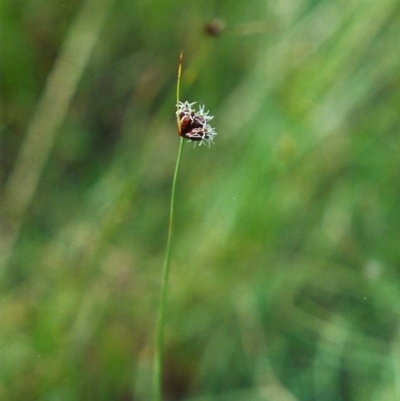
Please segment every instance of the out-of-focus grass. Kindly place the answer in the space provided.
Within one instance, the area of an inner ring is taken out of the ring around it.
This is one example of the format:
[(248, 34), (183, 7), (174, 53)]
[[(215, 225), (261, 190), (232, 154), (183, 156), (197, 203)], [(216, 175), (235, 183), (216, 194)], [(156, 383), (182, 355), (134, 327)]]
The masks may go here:
[[(20, 151), (26, 146), (29, 130), (39, 112), (52, 119), (51, 106), (37, 108), (74, 26), (82, 36), (77, 42), (83, 51), (100, 9), (93, 6), (92, 18), (76, 28), (76, 21), (87, 2), (1, 2), (1, 51), (1, 247), (4, 251), (0, 268), (0, 400), (145, 400), (149, 398), (156, 307), (166, 235), (170, 186), (177, 146), (174, 97), (177, 61), (181, 48), (185, 54), (182, 88), (183, 100), (204, 102), (211, 111), (219, 135), (212, 149), (185, 147), (178, 187), (177, 208), (166, 331), (165, 399), (212, 400), (311, 400), (336, 401), (393, 400), (400, 397), (399, 305), (400, 219), (398, 204), (400, 193), (399, 81), (400, 65), (400, 8), (396, 0), (371, 1), (352, 0), (254, 3), (110, 2), (94, 48), (74, 86), (46, 150), (39, 127), (36, 141), (27, 154), (39, 155), (36, 182), (30, 199), (23, 178), (14, 182), (20, 196), (28, 199), (21, 213), (17, 202), (6, 204), (11, 178), (27, 157)], [(217, 17), (224, 21), (227, 29), (215, 38), (204, 34), (204, 24)], [(71, 54), (66, 74), (76, 71), (77, 55)], [(62, 91), (70, 75), (57, 88)]]

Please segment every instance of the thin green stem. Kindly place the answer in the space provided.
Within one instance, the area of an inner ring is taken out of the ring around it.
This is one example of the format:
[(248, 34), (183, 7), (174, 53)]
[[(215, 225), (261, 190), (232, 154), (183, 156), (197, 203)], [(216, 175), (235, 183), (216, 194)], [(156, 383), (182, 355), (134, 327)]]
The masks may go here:
[(166, 250), (163, 267), (159, 302), (156, 327), (155, 348), (153, 371), (153, 390), (152, 401), (161, 401), (162, 379), (163, 350), (164, 336), (164, 327), (167, 296), (168, 284), (168, 279), (170, 267), (174, 215), (174, 210), (176, 186), (177, 179), (182, 153), (184, 140), (181, 136), (172, 185), (168, 233)]

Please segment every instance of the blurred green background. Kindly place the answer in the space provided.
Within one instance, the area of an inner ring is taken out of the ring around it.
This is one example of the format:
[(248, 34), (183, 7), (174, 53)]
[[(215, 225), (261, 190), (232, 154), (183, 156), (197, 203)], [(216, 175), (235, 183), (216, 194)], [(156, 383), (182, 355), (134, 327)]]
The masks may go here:
[[(0, 291), (0, 400), (76, 401), (81, 400), (142, 401), (150, 398), (155, 319), (166, 239), (171, 181), (179, 142), (174, 114), (177, 66), (180, 50), (185, 51), (180, 99), (205, 103), (218, 134), (211, 149), (186, 143), (179, 178), (166, 328), (164, 400), (377, 401), (400, 400), (400, 3), (396, 0), (169, 1), (88, 0), (84, 1), (2, 0), (0, 7), (1, 74), (0, 113)], [(217, 18), (212, 32), (205, 27)]]

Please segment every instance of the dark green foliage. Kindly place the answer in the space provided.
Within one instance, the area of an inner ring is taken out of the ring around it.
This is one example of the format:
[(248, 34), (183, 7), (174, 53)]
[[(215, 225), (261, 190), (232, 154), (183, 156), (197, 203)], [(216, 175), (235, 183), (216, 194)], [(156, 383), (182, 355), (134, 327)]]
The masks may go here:
[[(218, 135), (212, 148), (185, 146), (177, 190), (176, 216), (165, 339), (165, 400), (217, 401), (221, 400), (338, 401), (392, 400), (399, 398), (400, 200), (400, 9), (397, 0), (272, 2), (84, 1), (2, 1), (0, 8), (0, 224), (0, 400), (139, 401), (149, 400), (156, 307), (165, 246), (171, 181), (179, 139), (174, 116), (176, 75), (179, 52), (184, 51), (181, 100), (196, 101), (209, 108)], [(66, 63), (65, 76), (55, 83), (47, 103), (42, 100), (72, 33), (79, 37)], [(62, 109), (63, 85), (76, 77), (58, 125), (48, 131), (46, 124)], [(38, 114), (46, 116), (31, 147), (22, 153)], [(217, 36), (208, 35), (204, 26), (217, 17), (225, 26)], [(81, 52), (87, 48), (91, 34), (97, 39), (88, 58), (77, 71)]]

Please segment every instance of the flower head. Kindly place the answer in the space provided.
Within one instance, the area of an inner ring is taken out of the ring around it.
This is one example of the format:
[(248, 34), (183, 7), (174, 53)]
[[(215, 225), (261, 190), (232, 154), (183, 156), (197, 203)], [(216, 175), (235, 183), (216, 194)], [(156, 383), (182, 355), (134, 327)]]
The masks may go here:
[(207, 114), (210, 112), (204, 112), (204, 106), (200, 106), (198, 111), (196, 111), (191, 107), (196, 104), (196, 102), (190, 103), (186, 101), (177, 103), (177, 109), (176, 113), (178, 120), (179, 130), (178, 134), (192, 141), (200, 142), (199, 145), (206, 143), (210, 146), (213, 141), (214, 136), (217, 135), (214, 128), (210, 127), (209, 121), (214, 117)]

